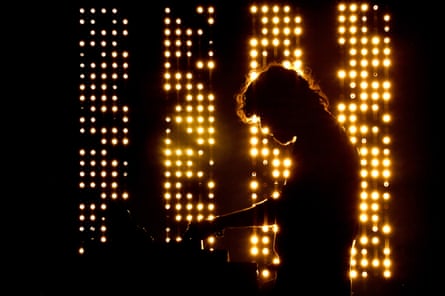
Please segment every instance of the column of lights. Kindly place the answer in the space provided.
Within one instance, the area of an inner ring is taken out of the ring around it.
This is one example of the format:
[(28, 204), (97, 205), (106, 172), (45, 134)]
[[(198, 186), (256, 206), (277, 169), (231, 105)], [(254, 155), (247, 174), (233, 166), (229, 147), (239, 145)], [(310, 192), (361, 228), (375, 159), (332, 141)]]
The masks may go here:
[(390, 16), (386, 14), (381, 14), (377, 5), (372, 6), (367, 3), (352, 3), (340, 3), (337, 10), (338, 32), (338, 43), (344, 50), (344, 68), (337, 72), (344, 88), (345, 100), (338, 105), (338, 117), (347, 129), (352, 142), (356, 144), (360, 154), (361, 164), (361, 191), (358, 198), (360, 230), (355, 244), (351, 251), (351, 279), (364, 279), (373, 276), (387, 278), (391, 277), (392, 260), (389, 239), (391, 232), (391, 227), (388, 215), (388, 209), (391, 198), (390, 185), (391, 177), (391, 136), (390, 131), (391, 115), (390, 104), (392, 96), (389, 75), (391, 64), (391, 53), (389, 33), (389, 26)]
[(128, 77), (128, 54), (123, 43), (128, 34), (127, 28), (128, 20), (119, 15), (117, 9), (87, 9), (81, 8), (79, 22), (81, 39), (79, 43), (80, 58), (79, 97), (79, 130), (80, 134), (79, 163), (79, 230), (81, 234), (81, 244), (78, 250), (79, 254), (85, 254), (88, 243), (108, 243), (108, 233), (107, 208), (111, 202), (121, 199), (126, 201), (129, 197), (125, 182), (128, 171), (128, 164), (122, 152), (129, 143), (128, 134), (128, 106), (121, 101), (120, 91)]
[[(249, 67), (249, 75), (254, 79), (261, 68), (272, 62), (279, 62), (286, 66), (298, 70), (302, 70), (302, 50), (300, 46), (300, 38), (302, 34), (302, 17), (288, 5), (274, 4), (265, 4), (261, 5), (250, 5), (249, 10), (252, 23), (252, 33), (248, 43), (249, 49), (248, 63)], [(250, 131), (250, 155), (252, 159), (252, 170), (249, 185), (252, 203), (257, 202), (268, 196), (279, 199), (281, 188), (289, 175), (292, 163), (285, 150), (270, 139), (267, 127), (251, 126)], [(267, 281), (275, 275), (273, 267), (280, 262), (279, 254), (274, 253), (273, 245), (279, 226), (272, 221), (264, 221), (264, 227), (252, 230), (250, 241), (250, 255), (258, 264), (260, 281)]]
[[(211, 88), (211, 77), (215, 67), (212, 33), (212, 27), (215, 21), (215, 12), (214, 7), (196, 6), (192, 27), (187, 27), (181, 18), (174, 16), (171, 9), (167, 7), (164, 11), (164, 55), (163, 88), (166, 103), (165, 130), (163, 141), (163, 193), (164, 209), (166, 214), (165, 237), (166, 242), (181, 240), (185, 225), (192, 221), (198, 221), (209, 218), (213, 218), (215, 211), (215, 182), (213, 174), (214, 161), (213, 150), (215, 143), (215, 96)], [(207, 245), (213, 245), (215, 237), (210, 237)]]
[(302, 51), (300, 47), (300, 38), (302, 34), (302, 17), (292, 10), (291, 6), (278, 4), (274, 5), (265, 4), (260, 6), (254, 4), (249, 7), (252, 24), (252, 35), (249, 40), (249, 69), (253, 71), (264, 66), (269, 63), (274, 61), (283, 63), (296, 69), (301, 69), (302, 65)]

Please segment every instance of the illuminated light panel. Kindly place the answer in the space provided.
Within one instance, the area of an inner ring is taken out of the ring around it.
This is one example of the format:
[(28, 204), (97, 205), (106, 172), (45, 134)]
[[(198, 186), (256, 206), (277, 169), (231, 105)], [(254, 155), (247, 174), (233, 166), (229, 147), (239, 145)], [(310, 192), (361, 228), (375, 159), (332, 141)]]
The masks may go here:
[[(165, 127), (162, 146), (163, 156), (163, 201), (166, 220), (165, 231), (165, 242), (180, 241), (186, 225), (192, 221), (199, 221), (213, 218), (215, 214), (215, 189), (217, 185), (213, 175), (215, 163), (213, 153), (213, 148), (216, 144), (215, 113), (215, 95), (212, 89), (212, 74), (217, 66), (214, 54), (212, 34), (212, 27), (215, 23), (215, 10), (213, 6), (202, 6), (198, 5), (188, 15), (182, 9), (183, 16), (193, 16), (193, 23), (189, 23), (179, 16), (175, 15), (173, 9), (168, 7), (164, 8), (163, 29), (164, 62), (163, 73), (163, 91), (165, 95), (166, 112), (164, 121)], [(215, 239), (211, 237), (206, 243), (206, 247), (213, 245)]]
[(295, 13), (290, 5), (274, 4), (270, 5), (264, 4), (262, 5), (251, 5), (249, 9), (252, 25), (252, 31), (248, 41), (249, 63), (249, 69), (253, 71), (259, 69), (272, 62), (279, 62), (298, 70), (302, 68), (301, 62), (303, 53), (300, 47), (300, 38), (303, 32), (302, 21), (301, 15)]
[(365, 3), (348, 2), (337, 4), (337, 40), (344, 53), (344, 63), (338, 72), (338, 76), (344, 91), (344, 96), (336, 111), (341, 122), (346, 128), (352, 141), (359, 150), (361, 168), (359, 173), (361, 177), (361, 191), (358, 197), (360, 230), (356, 241), (351, 251), (351, 261), (350, 278), (355, 279), (365, 279), (371, 277), (379, 277), (388, 278), (392, 276), (392, 257), (390, 245), (390, 239), (392, 228), (389, 219), (388, 210), (391, 199), (391, 193), (390, 186), (392, 178), (391, 131), (391, 107), (392, 89), (390, 77), (391, 63), (390, 14), (381, 13), (378, 6)]
[[(252, 30), (248, 42), (248, 66), (251, 79), (255, 79), (259, 69), (272, 62), (282, 63), (286, 67), (301, 71), (303, 67), (303, 51), (300, 45), (300, 38), (303, 32), (303, 19), (292, 6), (284, 4), (264, 4), (260, 5), (250, 5), (249, 10), (252, 26)], [(252, 204), (268, 197), (279, 198), (282, 187), (288, 178), (293, 164), (285, 147), (271, 140), (269, 128), (253, 124), (250, 128), (249, 150), (252, 161), (252, 169), (249, 184), (249, 188)], [(250, 240), (250, 259), (255, 261), (258, 265), (259, 271), (259, 280), (267, 282), (275, 278), (276, 272), (269, 267), (278, 265), (280, 261), (279, 255), (274, 250), (273, 246), (279, 227), (274, 221), (264, 221), (264, 227), (253, 228)], [(262, 187), (258, 184), (268, 184), (271, 186)]]
[(129, 108), (125, 103), (125, 97), (121, 94), (128, 78), (128, 53), (125, 42), (128, 35), (127, 26), (129, 21), (122, 16), (116, 8), (80, 8), (79, 15), (80, 40), (78, 44), (79, 50), (79, 69), (80, 73), (78, 90), (79, 94), (79, 147), (78, 151), (79, 165), (79, 176), (78, 189), (79, 201), (78, 208), (79, 214), (78, 219), (81, 245), (78, 250), (78, 254), (86, 254), (88, 242), (103, 244), (107, 243), (109, 227), (107, 217), (107, 209), (113, 201), (129, 199), (126, 183), (128, 172), (128, 161), (124, 159), (123, 152), (129, 144)]

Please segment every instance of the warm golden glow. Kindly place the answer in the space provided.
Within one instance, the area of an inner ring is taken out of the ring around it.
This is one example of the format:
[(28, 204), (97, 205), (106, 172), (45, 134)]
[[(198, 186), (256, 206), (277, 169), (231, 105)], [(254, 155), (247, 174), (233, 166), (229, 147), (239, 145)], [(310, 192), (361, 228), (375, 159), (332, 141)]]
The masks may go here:
[[(191, 27), (183, 21), (181, 15), (176, 15), (172, 9), (168, 8), (164, 9), (164, 33), (164, 52), (164, 67), (163, 72), (166, 113), (163, 154), (164, 174), (164, 184), (163, 189), (165, 216), (170, 217), (165, 226), (165, 242), (181, 240), (181, 228), (176, 226), (193, 221), (200, 221), (214, 217), (215, 209), (214, 192), (217, 185), (212, 173), (215, 162), (213, 158), (213, 146), (217, 144), (217, 132), (215, 126), (215, 95), (211, 89), (211, 77), (217, 66), (214, 53), (211, 27), (215, 24), (215, 10), (213, 6), (197, 5), (194, 10), (188, 12), (198, 18), (203, 18), (202, 27)], [(198, 56), (191, 51), (192, 47), (206, 54)], [(215, 239), (210, 239), (205, 242), (210, 245), (215, 243)], [(177, 21), (171, 23), (172, 18)]]
[(272, 61), (279, 61), (283, 63), (287, 63), (298, 69), (301, 68), (302, 51), (300, 47), (299, 40), (302, 34), (302, 17), (294, 12), (289, 5), (282, 6), (278, 5), (270, 6), (265, 4), (260, 7), (253, 5), (250, 7), (250, 11), (252, 22), (257, 28), (258, 34), (251, 37), (249, 43), (249, 57), (248, 66), (253, 70), (263, 66)]
[[(359, 174), (362, 179), (362, 191), (358, 197), (359, 209), (360, 234), (351, 253), (351, 263), (350, 276), (355, 279), (360, 278), (364, 279), (370, 276), (369, 269), (379, 270), (382, 277), (391, 277), (391, 263), (389, 237), (391, 230), (387, 209), (390, 195), (384, 188), (388, 188), (392, 174), (390, 152), (391, 137), (390, 126), (392, 119), (392, 113), (388, 105), (391, 98), (391, 83), (387, 68), (391, 66), (389, 28), (390, 15), (381, 15), (377, 5), (372, 6), (372, 11), (368, 4), (340, 3), (337, 7), (337, 24), (338, 44), (344, 48), (344, 69), (337, 70), (337, 76), (344, 87), (345, 97), (350, 99), (339, 103), (336, 110), (338, 119), (346, 128), (351, 137), (351, 141), (359, 146), (361, 168)], [(354, 100), (360, 99), (360, 105)], [(380, 22), (374, 21), (381, 17)], [(381, 25), (384, 29), (376, 27)]]
[[(265, 4), (261, 6), (251, 5), (250, 10), (251, 18), (256, 34), (250, 37), (248, 44), (249, 59), (247, 62), (250, 72), (251, 79), (255, 79), (258, 74), (256, 70), (271, 62), (280, 62), (286, 67), (300, 70), (303, 66), (303, 51), (300, 45), (300, 38), (303, 32), (303, 18), (288, 5), (276, 5), (270, 6)], [(259, 128), (260, 118), (254, 114), (249, 120), (252, 124), (250, 128), (249, 152), (253, 162), (252, 172), (261, 172), (260, 174), (252, 173), (249, 185), (252, 203), (267, 197), (280, 198), (282, 186), (290, 176), (291, 168), (293, 164), (284, 147), (271, 140), (271, 130), (266, 126)], [(250, 253), (259, 266), (260, 279), (267, 280), (274, 275), (274, 271), (269, 270), (269, 264), (279, 264), (279, 254), (274, 253), (273, 248), (274, 238), (278, 230), (278, 225), (267, 225), (274, 221), (265, 221), (264, 229), (253, 231), (255, 239), (250, 241)], [(273, 184), (266, 190), (262, 184)]]

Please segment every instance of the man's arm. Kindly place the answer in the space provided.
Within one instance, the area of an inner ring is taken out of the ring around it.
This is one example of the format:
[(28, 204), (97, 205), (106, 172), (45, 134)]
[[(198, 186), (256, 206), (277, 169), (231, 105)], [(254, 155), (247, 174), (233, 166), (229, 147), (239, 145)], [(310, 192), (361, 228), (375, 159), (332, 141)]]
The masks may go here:
[(183, 237), (185, 240), (203, 239), (215, 233), (222, 233), (224, 229), (229, 228), (259, 226), (263, 226), (265, 219), (271, 222), (274, 218), (272, 209), (276, 200), (272, 199), (266, 199), (257, 203), (256, 203), (249, 207), (238, 210), (217, 216), (214, 219), (190, 223)]

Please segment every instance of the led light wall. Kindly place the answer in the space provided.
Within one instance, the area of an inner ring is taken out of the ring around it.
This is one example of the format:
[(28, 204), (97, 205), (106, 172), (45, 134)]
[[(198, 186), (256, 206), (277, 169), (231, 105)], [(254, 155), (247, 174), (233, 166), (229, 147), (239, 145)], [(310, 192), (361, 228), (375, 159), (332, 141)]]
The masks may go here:
[[(303, 19), (293, 6), (267, 3), (259, 5), (250, 5), (248, 13), (253, 27), (248, 40), (248, 70), (253, 79), (257, 75), (257, 71), (271, 62), (277, 62), (301, 71), (303, 51), (300, 46), (300, 38), (302, 34)], [(253, 204), (269, 197), (280, 198), (280, 192), (290, 174), (292, 162), (285, 147), (271, 140), (268, 127), (255, 125), (250, 127), (250, 135), (249, 146), (252, 163), (252, 169), (248, 189)], [(274, 250), (275, 236), (280, 227), (273, 221), (263, 221), (264, 226), (251, 230), (249, 259), (258, 262), (260, 281), (268, 281), (276, 275), (273, 266), (280, 263), (279, 255)]]
[(129, 143), (128, 130), (128, 110), (125, 88), (128, 77), (128, 53), (126, 49), (127, 27), (128, 21), (119, 13), (118, 9), (92, 9), (80, 8), (79, 13), (80, 40), (78, 44), (79, 50), (79, 102), (79, 148), (78, 152), (79, 168), (78, 194), (79, 198), (78, 209), (79, 213), (78, 218), (80, 237), (79, 253), (84, 254), (90, 245), (107, 243), (109, 227), (108, 214), (109, 205), (118, 200), (125, 200), (130, 197), (126, 187), (126, 181), (128, 170), (126, 148)]
[[(180, 241), (186, 226), (189, 222), (212, 218), (215, 212), (215, 190), (216, 182), (213, 175), (214, 165), (213, 147), (216, 143), (215, 118), (215, 95), (212, 88), (212, 74), (216, 68), (212, 29), (215, 22), (215, 9), (211, 6), (201, 6), (197, 5), (188, 11), (184, 9), (180, 10), (178, 15), (172, 8), (165, 8), (164, 15), (163, 48), (164, 46), (163, 83), (165, 114), (165, 130), (162, 147), (163, 153), (163, 202), (166, 222), (165, 231), (165, 242)], [(212, 244), (211, 238), (207, 243)]]
[(391, 202), (392, 157), (391, 150), (392, 139), (391, 130), (391, 120), (392, 116), (391, 103), (392, 98), (391, 61), (390, 16), (380, 10), (379, 6), (361, 2), (339, 3), (337, 7), (337, 40), (344, 58), (342, 67), (338, 72), (338, 77), (343, 89), (344, 96), (337, 110), (339, 119), (347, 129), (352, 142), (355, 143), (360, 153), (361, 165), (361, 191), (357, 201), (360, 212), (358, 219), (360, 226), (359, 232), (351, 256), (351, 279), (364, 279), (370, 277), (380, 277), (389, 278), (392, 274), (392, 266), (390, 240), (392, 229), (388, 213)]
[(303, 52), (300, 46), (300, 38), (302, 34), (303, 20), (300, 14), (296, 10), (296, 8), (289, 5), (275, 4), (254, 5), (249, 6), (249, 17), (251, 18), (252, 28), (249, 38), (249, 58), (248, 62), (249, 68), (253, 72), (271, 62), (279, 62), (291, 66), (296, 69), (301, 69)]
[[(215, 107), (214, 74), (217, 69), (217, 56), (214, 51), (214, 30), (216, 11), (212, 5), (191, 5), (177, 10), (173, 7), (164, 7), (162, 36), (163, 62), (161, 70), (163, 102), (164, 128), (161, 143), (162, 205), (165, 242), (179, 242), (188, 222), (212, 218), (216, 213), (218, 202), (215, 194), (218, 183), (214, 172), (215, 164), (214, 147), (219, 144), (215, 127), (218, 113)], [(377, 6), (364, 2), (348, 2), (336, 5), (338, 47), (342, 56), (338, 77), (342, 92), (335, 112), (361, 154), (361, 191), (356, 201), (361, 213), (357, 219), (360, 224), (359, 234), (351, 253), (351, 279), (365, 279), (371, 276), (391, 278), (392, 266), (390, 239), (392, 231), (388, 213), (391, 201), (392, 158), (391, 153), (391, 101), (392, 97), (391, 66), (390, 17)], [(79, 254), (86, 253), (90, 244), (103, 244), (109, 241), (109, 209), (112, 202), (129, 199), (127, 187), (128, 168), (129, 120), (127, 81), (128, 77), (127, 20), (117, 8), (80, 8), (79, 13), (79, 107), (79, 139), (78, 220), (80, 239)], [(298, 8), (292, 5), (262, 2), (248, 6), (246, 15), (251, 23), (251, 31), (246, 33), (248, 57), (246, 61), (247, 72), (255, 78), (259, 69), (271, 62), (278, 62), (298, 70), (303, 69), (304, 53), (301, 45), (304, 23)], [(285, 147), (269, 140), (267, 127), (250, 126), (249, 150), (252, 168), (246, 187), (246, 196), (253, 204), (269, 196), (280, 199), (280, 190), (295, 165), (288, 156)], [(280, 262), (279, 254), (274, 253), (273, 244), (280, 226), (271, 221), (264, 221), (264, 226), (251, 229), (246, 261), (258, 262), (261, 279), (267, 280), (274, 276), (273, 267)], [(216, 242), (212, 236), (205, 242), (209, 248)]]
[[(389, 239), (391, 228), (388, 213), (389, 204), (391, 199), (390, 185), (391, 175), (391, 135), (390, 131), (391, 115), (390, 109), (391, 93), (390, 68), (391, 64), (391, 52), (389, 30), (390, 15), (380, 13), (378, 6), (365, 3), (353, 3), (338, 4), (338, 43), (343, 55), (343, 68), (338, 72), (344, 96), (336, 111), (340, 121), (347, 129), (353, 143), (356, 144), (361, 156), (361, 192), (357, 199), (357, 205), (360, 209), (360, 215), (356, 218), (360, 223), (360, 232), (351, 251), (351, 279), (366, 278), (371, 275), (378, 276), (391, 277), (391, 253)], [(271, 62), (279, 62), (300, 71), (303, 66), (303, 52), (300, 42), (300, 38), (303, 32), (303, 19), (294, 8), (288, 5), (262, 4), (250, 6), (250, 15), (252, 23), (252, 32), (249, 38), (249, 73), (255, 77), (257, 69)], [(289, 168), (292, 164), (285, 154), (285, 149), (273, 145), (267, 136), (267, 128), (251, 127), (250, 153), (253, 166), (250, 186), (252, 202), (263, 199), (266, 194), (279, 198), (279, 190), (289, 173)], [(275, 232), (280, 226), (265, 220), (271, 227), (266, 227), (254, 231), (251, 240), (251, 254), (263, 268), (260, 275), (267, 277), (271, 274), (267, 267), (268, 263), (279, 264), (279, 256), (273, 253), (271, 248)], [(271, 184), (262, 187), (259, 184)]]

